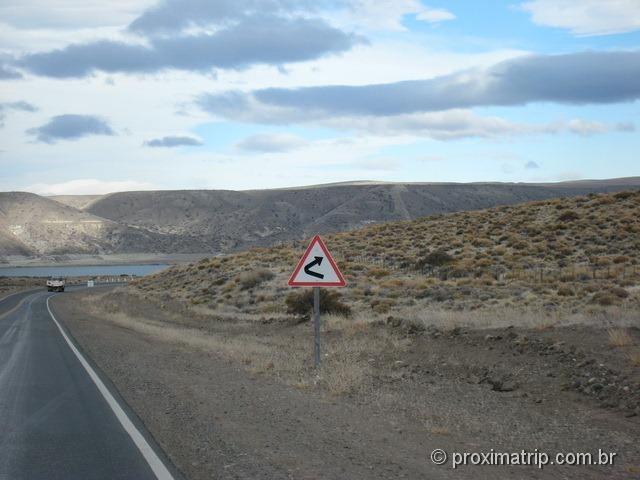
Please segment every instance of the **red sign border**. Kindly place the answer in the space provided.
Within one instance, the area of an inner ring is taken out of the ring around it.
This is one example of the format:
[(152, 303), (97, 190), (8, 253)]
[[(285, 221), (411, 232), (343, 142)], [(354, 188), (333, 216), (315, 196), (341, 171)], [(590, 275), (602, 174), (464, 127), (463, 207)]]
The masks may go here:
[[(319, 235), (315, 235), (309, 244), (305, 252), (300, 259), (294, 271), (288, 281), (288, 285), (294, 287), (303, 287), (307, 286), (316, 287), (344, 287), (347, 285), (345, 280), (323, 241)], [(302, 268), (305, 260), (316, 243), (318, 243), (330, 264), (338, 277), (339, 281), (327, 283), (319, 282), (296, 282), (294, 279)]]

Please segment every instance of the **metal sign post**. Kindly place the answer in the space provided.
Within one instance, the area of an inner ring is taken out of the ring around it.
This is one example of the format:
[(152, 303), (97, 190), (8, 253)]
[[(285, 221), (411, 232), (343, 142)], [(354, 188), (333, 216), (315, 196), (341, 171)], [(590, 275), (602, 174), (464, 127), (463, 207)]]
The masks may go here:
[(314, 357), (315, 361), (314, 364), (317, 369), (320, 364), (320, 298), (320, 287), (314, 287), (314, 336), (315, 334), (314, 343)]
[(306, 251), (299, 261), (295, 269), (288, 282), (288, 286), (299, 287), (313, 287), (314, 327), (314, 364), (317, 369), (321, 362), (320, 349), (320, 287), (345, 287), (346, 283), (335, 262), (320, 237), (317, 234), (310, 243)]

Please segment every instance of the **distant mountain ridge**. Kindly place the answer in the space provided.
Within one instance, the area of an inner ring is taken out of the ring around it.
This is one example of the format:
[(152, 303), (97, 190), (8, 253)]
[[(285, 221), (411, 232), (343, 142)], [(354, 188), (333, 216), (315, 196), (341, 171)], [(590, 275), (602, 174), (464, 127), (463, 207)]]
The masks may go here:
[(315, 233), (327, 233), (354, 229), (368, 224), (396, 220), (408, 220), (429, 215), (515, 204), (529, 201), (640, 188), (640, 177), (545, 184), (487, 183), (413, 183), (353, 182), (325, 185), (265, 190), (234, 191), (226, 190), (192, 190), (124, 192), (92, 196), (65, 196), (49, 198), (29, 193), (14, 192), (0, 193), (0, 256), (23, 255), (142, 253), (220, 253), (307, 237)]

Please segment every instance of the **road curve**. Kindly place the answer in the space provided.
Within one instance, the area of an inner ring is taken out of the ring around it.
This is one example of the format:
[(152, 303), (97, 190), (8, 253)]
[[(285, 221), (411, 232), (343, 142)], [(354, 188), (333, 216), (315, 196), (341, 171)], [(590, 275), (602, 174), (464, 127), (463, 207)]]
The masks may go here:
[(130, 414), (128, 409), (86, 359), (50, 312), (46, 300), (53, 295), (42, 291), (14, 294), (0, 301), (0, 480), (32, 480), (153, 479), (172, 480), (176, 478), (148, 434)]

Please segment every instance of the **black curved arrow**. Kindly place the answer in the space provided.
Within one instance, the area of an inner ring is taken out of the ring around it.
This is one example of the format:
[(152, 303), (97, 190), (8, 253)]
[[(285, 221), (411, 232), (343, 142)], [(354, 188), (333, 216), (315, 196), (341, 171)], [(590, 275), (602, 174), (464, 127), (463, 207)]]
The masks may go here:
[(322, 279), (324, 278), (324, 274), (318, 273), (310, 270), (313, 266), (317, 265), (321, 265), (323, 258), (322, 256), (315, 256), (313, 261), (304, 266), (304, 272), (309, 275), (317, 278)]

